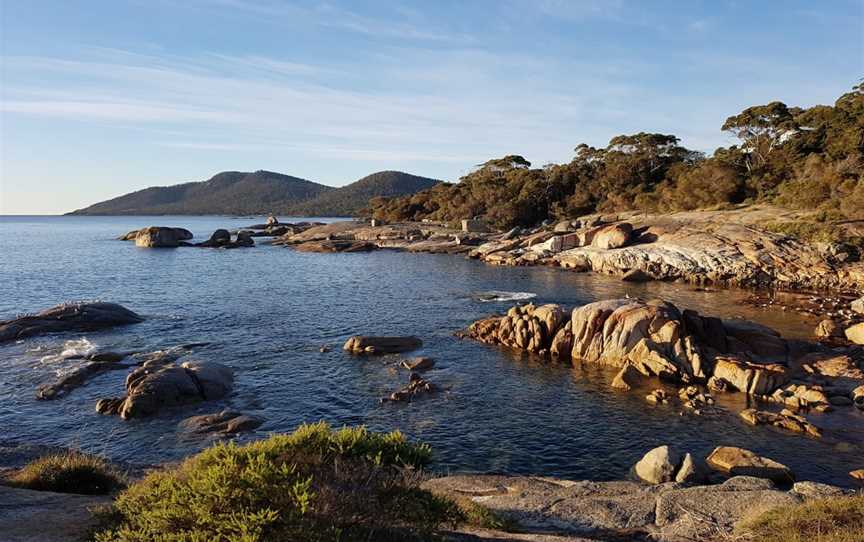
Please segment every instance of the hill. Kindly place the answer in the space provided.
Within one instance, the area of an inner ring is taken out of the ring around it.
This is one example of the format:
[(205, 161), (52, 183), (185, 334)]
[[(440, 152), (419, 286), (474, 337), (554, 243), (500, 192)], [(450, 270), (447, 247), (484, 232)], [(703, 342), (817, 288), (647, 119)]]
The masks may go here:
[(400, 172), (386, 171), (373, 174), (344, 187), (336, 188), (280, 173), (260, 170), (252, 173), (232, 171), (222, 172), (205, 181), (191, 182), (170, 186), (151, 187), (98, 203), (69, 213), (75, 215), (155, 215), (178, 214), (182, 215), (233, 214), (264, 214), (334, 216), (351, 216), (366, 207), (372, 197), (408, 195), (433, 186), (437, 181)]
[(389, 197), (410, 195), (437, 185), (440, 181), (396, 171), (381, 171), (367, 176), (349, 185), (322, 193), (316, 197), (291, 207), (289, 214), (311, 216), (354, 216), (367, 207), (371, 199), (377, 197)]

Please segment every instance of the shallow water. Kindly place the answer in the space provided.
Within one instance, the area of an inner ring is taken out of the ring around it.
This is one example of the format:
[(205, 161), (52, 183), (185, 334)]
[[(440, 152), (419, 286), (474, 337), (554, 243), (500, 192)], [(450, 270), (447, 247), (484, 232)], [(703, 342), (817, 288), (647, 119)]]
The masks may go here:
[[(746, 291), (697, 291), (691, 286), (659, 283), (629, 284), (616, 279), (549, 268), (499, 268), (454, 256), (381, 251), (362, 254), (311, 254), (261, 244), (251, 249), (139, 249), (115, 238), (126, 231), (155, 223), (190, 228), (198, 240), (219, 227), (233, 228), (259, 221), (212, 217), (0, 217), (0, 319), (70, 300), (99, 299), (121, 303), (148, 318), (141, 324), (98, 333), (53, 335), (0, 346), (0, 423), (7, 439), (78, 447), (132, 463), (145, 464), (175, 459), (206, 444), (177, 434), (176, 423), (185, 417), (231, 407), (267, 419), (259, 433), (291, 431), (300, 422), (324, 419), (334, 424), (364, 424), (376, 430), (399, 429), (434, 446), (437, 470), (530, 473), (576, 478), (620, 479), (646, 450), (664, 443), (704, 455), (718, 444), (743, 446), (790, 465), (802, 479), (848, 484), (847, 470), (860, 467), (864, 428), (862, 412), (811, 416), (833, 435), (821, 442), (743, 424), (735, 415), (746, 399), (736, 394), (722, 399), (732, 414), (711, 419), (682, 415), (672, 406), (649, 407), (640, 393), (621, 394), (607, 387), (613, 375), (599, 368), (556, 365), (452, 336), (477, 318), (508, 308), (514, 301), (494, 301), (536, 295), (532, 302), (558, 302), (570, 307), (617, 296), (660, 297), (706, 314), (747, 317), (768, 325), (791, 337), (808, 337), (816, 322), (794, 313), (745, 306)], [(65, 357), (88, 349), (153, 350), (193, 342), (210, 342), (192, 357), (225, 363), (236, 370), (235, 390), (226, 400), (197, 405), (149, 419), (126, 421), (94, 413), (96, 399), (122, 394), (125, 371), (106, 372), (59, 401), (35, 401), (35, 387), (78, 363)], [(379, 399), (407, 382), (407, 372), (394, 369), (398, 357), (352, 358), (341, 351), (345, 338), (357, 334), (415, 334), (425, 341), (418, 354), (433, 356), (438, 364), (427, 376), (446, 391), (411, 404), (380, 404)], [(333, 349), (323, 355), (318, 349), (325, 344)]]

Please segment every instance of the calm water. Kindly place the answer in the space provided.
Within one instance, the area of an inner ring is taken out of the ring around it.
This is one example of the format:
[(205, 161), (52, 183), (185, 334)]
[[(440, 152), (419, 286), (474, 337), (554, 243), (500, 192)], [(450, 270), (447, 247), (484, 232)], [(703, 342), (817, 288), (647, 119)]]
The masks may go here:
[[(366, 254), (308, 254), (265, 245), (231, 251), (188, 248), (172, 250), (140, 249), (114, 238), (129, 230), (152, 224), (186, 227), (205, 239), (217, 227), (234, 228), (257, 221), (209, 217), (0, 217), (0, 319), (70, 300), (98, 299), (118, 302), (147, 317), (145, 323), (105, 332), (48, 336), (0, 346), (0, 423), (6, 439), (79, 447), (142, 465), (177, 458), (205, 445), (178, 434), (175, 424), (186, 416), (231, 408), (266, 418), (260, 433), (289, 431), (302, 422), (324, 419), (334, 424), (364, 424), (376, 430), (399, 429), (434, 446), (437, 470), (530, 473), (577, 478), (608, 479), (622, 477), (647, 449), (664, 443), (704, 455), (718, 444), (745, 446), (789, 465), (803, 478), (846, 484), (848, 469), (861, 467), (864, 418), (861, 413), (814, 415), (811, 419), (844, 436), (820, 442), (744, 425), (733, 415), (745, 404), (739, 395), (723, 399), (733, 414), (710, 419), (681, 415), (672, 407), (649, 407), (640, 393), (618, 394), (607, 387), (612, 375), (600, 369), (553, 365), (451, 336), (476, 318), (508, 308), (511, 303), (478, 301), (474, 295), (491, 290), (534, 293), (538, 302), (559, 302), (570, 307), (600, 299), (623, 296), (661, 297), (708, 314), (748, 317), (775, 327), (788, 336), (807, 337), (815, 323), (795, 315), (746, 307), (741, 292), (698, 292), (689, 286), (665, 284), (635, 285), (614, 279), (553, 269), (493, 267), (459, 257), (382, 251)], [(78, 363), (60, 356), (61, 351), (92, 348), (151, 350), (192, 342), (210, 342), (193, 356), (226, 364), (236, 369), (235, 391), (224, 401), (207, 403), (147, 419), (128, 422), (94, 413), (97, 398), (121, 395), (126, 371), (107, 372), (59, 401), (35, 401), (35, 387)], [(380, 404), (378, 400), (406, 382), (408, 375), (393, 368), (398, 358), (353, 358), (340, 351), (346, 337), (355, 334), (415, 334), (425, 341), (420, 354), (434, 356), (438, 365), (427, 376), (447, 391), (410, 404)], [(326, 343), (333, 349), (324, 355), (317, 350)]]

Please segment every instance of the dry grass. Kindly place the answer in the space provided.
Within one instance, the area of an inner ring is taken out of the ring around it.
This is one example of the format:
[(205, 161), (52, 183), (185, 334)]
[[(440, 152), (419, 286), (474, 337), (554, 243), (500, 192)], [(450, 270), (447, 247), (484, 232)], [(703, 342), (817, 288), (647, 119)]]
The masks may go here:
[(849, 496), (810, 501), (793, 507), (773, 509), (745, 522), (736, 530), (744, 539), (763, 542), (864, 542), (864, 495)]
[(63, 453), (48, 455), (32, 461), (12, 474), (8, 480), (10, 485), (33, 490), (94, 495), (111, 493), (125, 487), (125, 477), (112, 465), (100, 457), (71, 451)]

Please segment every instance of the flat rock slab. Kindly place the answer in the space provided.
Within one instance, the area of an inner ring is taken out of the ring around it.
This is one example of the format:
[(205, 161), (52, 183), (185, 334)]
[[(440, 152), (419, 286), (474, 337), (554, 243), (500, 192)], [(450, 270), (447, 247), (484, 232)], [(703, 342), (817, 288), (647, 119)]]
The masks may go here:
[(89, 530), (96, 525), (89, 508), (110, 503), (110, 497), (100, 496), (88, 496), (37, 491), (0, 486), (0, 538), (5, 542), (78, 542), (85, 539)]
[[(780, 491), (769, 479), (741, 476), (734, 477), (719, 485), (687, 486), (676, 483), (649, 485), (628, 481), (595, 482), (521, 476), (477, 475), (456, 475), (424, 481), (423, 488), (459, 500), (469, 500), (486, 507), (501, 517), (514, 521), (525, 538), (507, 537), (491, 530), (488, 539), (478, 533), (475, 538), (453, 538), (453, 540), (612, 540), (652, 540), (668, 542), (727, 539), (737, 522), (773, 507), (794, 505), (805, 499), (842, 494), (843, 490), (822, 484), (803, 483), (798, 486), (799, 491)], [(466, 537), (472, 533), (470, 529), (464, 532)]]
[(73, 331), (93, 331), (115, 326), (132, 324), (142, 322), (143, 318), (132, 311), (118, 304), (103, 302), (81, 302), (58, 305), (35, 314), (27, 315), (4, 321), (0, 321), (0, 342), (14, 340), (46, 333)]
[(802, 501), (797, 495), (774, 489), (772, 483), (765, 479), (745, 477), (737, 477), (715, 486), (699, 486), (668, 491), (659, 496), (657, 500), (655, 523), (660, 529), (661, 539), (671, 541), (718, 539), (731, 532), (736, 523), (743, 519), (757, 515), (772, 508), (797, 504)]
[(532, 532), (586, 536), (629, 535), (635, 537), (645, 534), (647, 528), (654, 525), (656, 497), (675, 484), (665, 484), (650, 486), (628, 481), (598, 482), (584, 481), (576, 482), (547, 478), (476, 475), (458, 475), (426, 481), (424, 487), (432, 491), (470, 499), (516, 522), (525, 530)]

